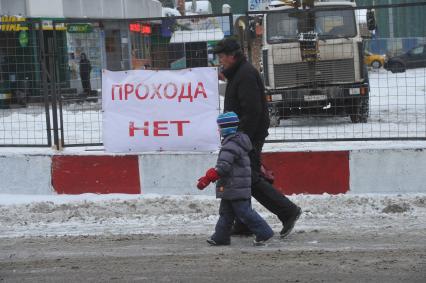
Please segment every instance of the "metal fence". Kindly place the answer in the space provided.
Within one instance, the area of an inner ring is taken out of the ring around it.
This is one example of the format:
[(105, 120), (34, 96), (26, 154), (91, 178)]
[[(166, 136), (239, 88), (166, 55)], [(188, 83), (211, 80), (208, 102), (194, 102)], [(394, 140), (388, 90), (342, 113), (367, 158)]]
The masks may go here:
[[(1, 96), (0, 125), (0, 146), (69, 146), (102, 145), (102, 122), (101, 69), (107, 69), (112, 71), (139, 69), (177, 69), (199, 67), (216, 66), (220, 63), (212, 51), (216, 42), (233, 33), (233, 22), (232, 13), (218, 15), (195, 15), (191, 16), (117, 20), (107, 19), (100, 20), (82, 19), (56, 20), (29, 20), (13, 18), (10, 22), (12, 24), (19, 20), (20, 26), (25, 28), (4, 28), (0, 34), (0, 55), (4, 54), (11, 63), (2, 68), (2, 82), (19, 81), (15, 86), (4, 85), (4, 91), (8, 91), (7, 95)], [(25, 44), (21, 44), (22, 29), (30, 35)], [(3, 19), (2, 25), (8, 25)], [(24, 90), (25, 96), (20, 95)]]
[[(55, 26), (63, 26), (67, 29), (66, 38), (67, 44), (62, 45), (65, 50), (58, 54), (66, 54), (67, 60), (59, 60), (64, 66), (60, 69), (68, 69), (66, 81), (62, 83), (60, 90), (61, 130), (61, 140), (63, 146), (102, 144), (101, 85), (101, 72), (103, 68), (114, 71), (122, 70), (147, 69), (163, 70), (213, 66), (219, 65), (218, 58), (213, 53), (213, 48), (216, 42), (233, 33), (232, 14), (222, 14), (220, 15), (195, 15), (191, 16), (142, 19), (91, 21), (83, 20), (71, 20), (60, 22), (54, 22)], [(92, 69), (89, 73), (83, 74), (82, 69)], [(89, 61), (81, 60), (83, 53)]]
[[(236, 29), (242, 38), (252, 63), (260, 69), (264, 77), (270, 104), (272, 126), (270, 130), (269, 142), (276, 142), (338, 140), (357, 140), (426, 139), (426, 45), (426, 21), (423, 15), (426, 11), (425, 3), (355, 7), (352, 3), (338, 5), (325, 2), (311, 8), (301, 9), (285, 6), (267, 11), (251, 12), (240, 23), (242, 28)], [(414, 28), (399, 32), (402, 37), (388, 37), (390, 31), (400, 28), (408, 21)]]
[[(211, 51), (218, 40), (234, 34), (239, 38), (247, 56), (263, 75), (267, 89), (272, 123), (268, 142), (356, 140), (426, 139), (426, 64), (426, 48), (422, 45), (426, 36), (426, 18), (410, 15), (414, 11), (426, 12), (426, 3), (355, 7), (349, 6), (318, 7), (307, 9), (281, 8), (277, 10), (253, 12), (238, 18), (231, 14), (120, 20), (95, 20), (83, 19), (61, 20), (26, 20), (10, 17), (1, 21), (0, 38), (0, 146), (63, 146), (102, 145), (102, 127), (101, 70), (162, 69), (176, 69), (219, 65), (218, 59)], [(417, 27), (414, 33), (407, 32), (399, 37), (389, 36), (389, 29), (399, 27), (398, 19), (408, 19)], [(368, 30), (367, 16), (374, 10), (376, 27), (374, 32)], [(391, 19), (389, 15), (398, 15)]]
[(45, 44), (49, 44), (49, 40), (42, 40), (41, 22), (37, 21), (31, 22), (19, 17), (11, 16), (2, 16), (0, 24), (0, 145), (5, 146), (50, 146), (52, 142), (50, 133), (51, 123), (48, 99), (51, 92), (48, 85), (42, 82), (50, 80), (45, 70), (49, 60), (45, 55), (43, 49)]

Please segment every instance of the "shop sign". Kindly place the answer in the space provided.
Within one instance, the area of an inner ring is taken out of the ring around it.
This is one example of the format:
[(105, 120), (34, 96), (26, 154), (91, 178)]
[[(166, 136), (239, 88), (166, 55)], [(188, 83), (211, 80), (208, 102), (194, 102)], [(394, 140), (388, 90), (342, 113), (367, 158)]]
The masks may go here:
[[(51, 20), (42, 20), (42, 29), (45, 30), (53, 30), (53, 21)], [(55, 23), (55, 30), (58, 31), (64, 31), (66, 30), (65, 23)]]
[(12, 98), (12, 94), (10, 93), (0, 93), (0, 100), (8, 100)]
[[(25, 26), (20, 23), (27, 21), (25, 20), (27, 19), (23, 17), (13, 16), (1, 16), (0, 30), (3, 31), (23, 31), (28, 30), (28, 27)], [(4, 22), (5, 24), (2, 23)]]
[(67, 32), (70, 33), (91, 33), (93, 30), (93, 28), (91, 24), (68, 24), (67, 27)]
[(148, 35), (152, 33), (152, 30), (150, 25), (142, 24), (138, 23), (134, 23), (129, 25), (129, 30), (133, 32), (137, 32), (142, 34), (146, 34)]
[(19, 42), (21, 47), (27, 47), (28, 45), (29, 40), (27, 31), (21, 31), (19, 34)]

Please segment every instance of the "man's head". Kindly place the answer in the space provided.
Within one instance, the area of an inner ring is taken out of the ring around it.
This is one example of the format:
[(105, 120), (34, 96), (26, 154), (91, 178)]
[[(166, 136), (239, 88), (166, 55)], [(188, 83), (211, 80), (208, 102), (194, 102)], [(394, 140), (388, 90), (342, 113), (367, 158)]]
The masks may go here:
[(217, 119), (217, 123), (219, 127), (221, 136), (224, 137), (237, 132), (238, 127), (239, 123), (239, 119), (236, 113), (234, 112), (225, 112), (227, 113), (220, 114)]
[(225, 38), (217, 43), (216, 47), (215, 45), (214, 53), (218, 55), (220, 63), (224, 68), (225, 69), (227, 69), (235, 64), (243, 55), (240, 45), (237, 40), (236, 40), (232, 38)]

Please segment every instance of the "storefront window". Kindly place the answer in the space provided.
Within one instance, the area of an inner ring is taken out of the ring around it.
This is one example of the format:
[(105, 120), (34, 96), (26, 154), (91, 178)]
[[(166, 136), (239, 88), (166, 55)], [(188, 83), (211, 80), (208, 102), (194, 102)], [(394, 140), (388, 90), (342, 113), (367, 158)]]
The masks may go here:
[(80, 54), (85, 53), (90, 61), (92, 66), (92, 70), (91, 74), (92, 78), (98, 78), (101, 76), (102, 56), (100, 41), (100, 30), (96, 28), (89, 32), (77, 32), (73, 33), (67, 32), (68, 53), (69, 61), (69, 65), (71, 72), (71, 79), (79, 79), (79, 68)]
[(131, 37), (131, 41), (132, 69), (147, 69), (152, 66), (151, 61), (151, 52), (150, 48), (151, 44), (151, 27), (148, 25), (138, 23), (134, 23), (129, 26)]

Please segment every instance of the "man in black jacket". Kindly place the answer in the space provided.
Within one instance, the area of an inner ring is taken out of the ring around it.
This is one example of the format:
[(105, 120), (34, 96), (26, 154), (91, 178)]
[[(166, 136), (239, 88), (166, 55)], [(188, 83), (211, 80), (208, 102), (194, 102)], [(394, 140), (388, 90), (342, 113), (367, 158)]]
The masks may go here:
[(80, 58), (80, 63), (79, 67), (80, 71), (80, 75), (83, 89), (83, 96), (86, 98), (91, 95), (91, 86), (90, 77), (91, 69), (92, 69), (90, 60), (87, 57), (86, 53), (81, 53)]
[[(219, 57), (220, 62), (223, 67), (223, 74), (227, 80), (224, 105), (224, 112), (234, 111), (239, 116), (240, 120), (239, 130), (248, 135), (253, 145), (253, 149), (250, 153), (250, 157), (252, 172), (252, 196), (267, 209), (278, 216), (283, 223), (283, 227), (280, 233), (281, 237), (287, 236), (291, 231), (302, 212), (300, 208), (279, 192), (261, 176), (261, 152), (265, 139), (268, 135), (269, 121), (268, 111), (263, 82), (258, 71), (247, 61), (243, 54), (240, 46), (238, 42), (230, 37), (218, 42), (214, 51)], [(238, 235), (250, 234), (248, 228), (238, 221), (234, 225), (233, 230), (233, 234)]]

